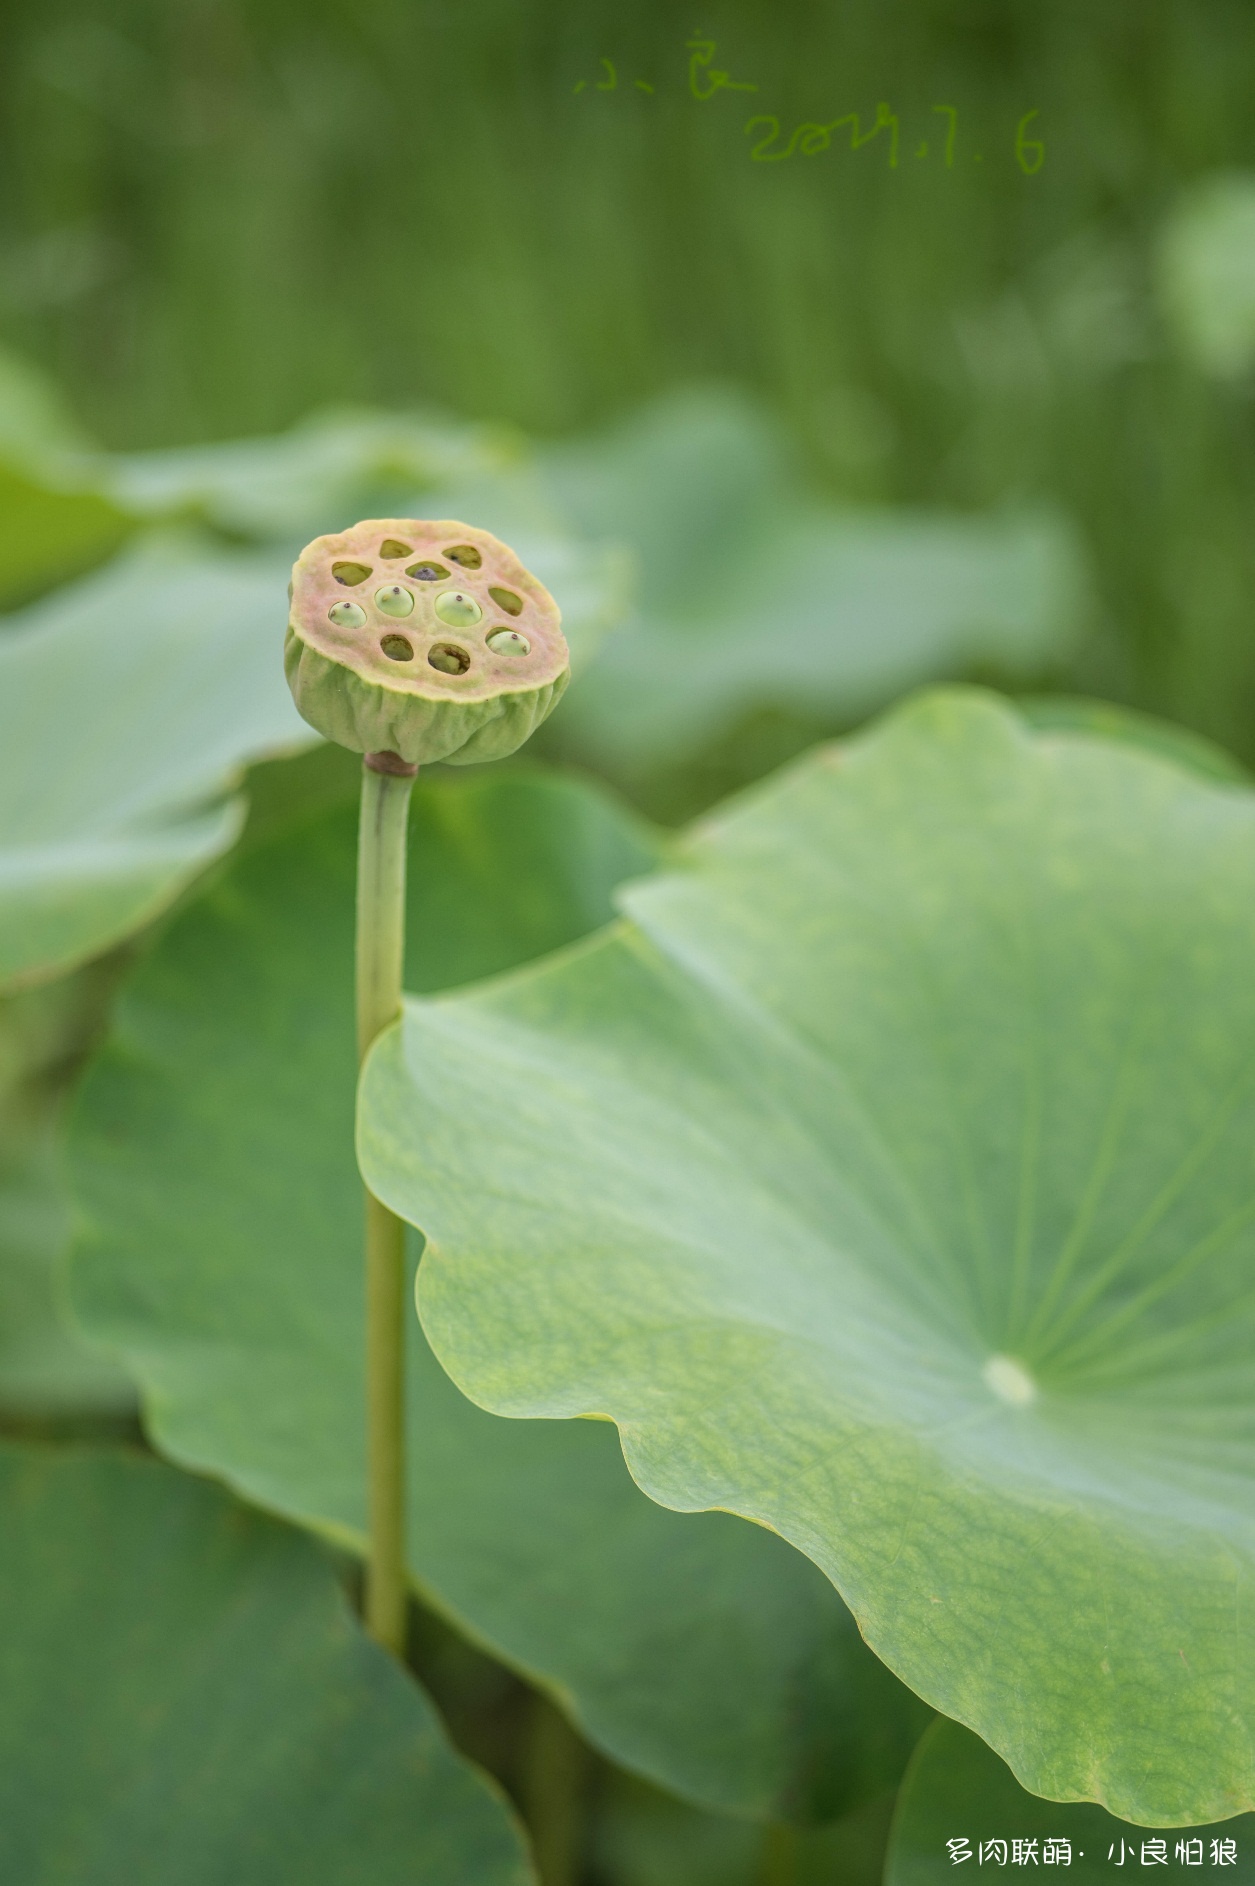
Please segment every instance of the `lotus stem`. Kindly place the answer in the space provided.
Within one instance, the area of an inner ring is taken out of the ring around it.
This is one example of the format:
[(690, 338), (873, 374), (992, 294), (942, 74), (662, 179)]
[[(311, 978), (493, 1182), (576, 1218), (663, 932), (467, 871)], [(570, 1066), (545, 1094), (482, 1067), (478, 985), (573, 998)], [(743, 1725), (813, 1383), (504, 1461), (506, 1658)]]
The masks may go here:
[(765, 1831), (762, 1860), (762, 1886), (794, 1886), (797, 1874), (797, 1830), (790, 1824), (777, 1822), (769, 1825)]
[(588, 1749), (553, 1702), (538, 1692), (534, 1700), (523, 1775), (524, 1813), (542, 1886), (574, 1886), (582, 1876), (590, 1760)]
[[(367, 1190), (365, 1196), (367, 1438), (369, 1543), (365, 1592), (365, 1624), (372, 1638), (397, 1657), (404, 1658), (406, 1626), (404, 1421), (405, 1417), (405, 1225)], [(359, 832), (356, 947), (356, 1013), (359, 1068), (377, 1036), (400, 1016), (404, 946), (407, 817), (416, 768), (390, 753), (372, 753), (364, 758)]]
[[(320, 537), (305, 547), (293, 568), (284, 649), (285, 672), (298, 711), (321, 735), (365, 756), (361, 807), (357, 917), (357, 1022), (359, 1066), (375, 1040), (400, 1014), (404, 940), (405, 842), (409, 795), (420, 762), (476, 763), (505, 757), (519, 748), (557, 703), (570, 677), (569, 656), (555, 600), (506, 545), (485, 530), (453, 520), (366, 519), (346, 531)], [(397, 1655), (404, 1653), (406, 1616), (404, 1481), (405, 1233), (401, 1222), (368, 1192), (365, 1208), (369, 1548), (364, 1611), (369, 1633)]]

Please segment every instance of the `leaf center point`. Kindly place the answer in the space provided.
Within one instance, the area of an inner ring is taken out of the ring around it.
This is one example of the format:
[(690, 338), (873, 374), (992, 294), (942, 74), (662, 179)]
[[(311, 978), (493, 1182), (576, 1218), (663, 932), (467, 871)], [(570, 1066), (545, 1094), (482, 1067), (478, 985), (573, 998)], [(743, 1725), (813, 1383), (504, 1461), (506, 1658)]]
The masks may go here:
[(982, 1371), (982, 1377), (986, 1385), (1002, 1400), (1013, 1406), (1026, 1406), (1036, 1399), (1038, 1392), (1037, 1385), (1025, 1365), (1013, 1357), (996, 1353), (987, 1360)]

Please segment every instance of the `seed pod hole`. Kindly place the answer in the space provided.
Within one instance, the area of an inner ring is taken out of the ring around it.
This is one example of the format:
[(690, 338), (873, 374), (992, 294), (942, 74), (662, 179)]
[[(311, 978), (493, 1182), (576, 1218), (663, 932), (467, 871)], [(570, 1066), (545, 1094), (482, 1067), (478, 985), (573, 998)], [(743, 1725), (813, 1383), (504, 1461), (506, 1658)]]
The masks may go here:
[(466, 673), (470, 667), (470, 655), (466, 650), (451, 644), (437, 644), (430, 650), (427, 658), (430, 666), (444, 673), (458, 675)]
[(380, 557), (386, 560), (393, 560), (412, 554), (412, 546), (393, 538), (384, 540), (380, 547)]
[(377, 606), (384, 614), (394, 617), (406, 617), (412, 613), (415, 600), (413, 592), (402, 585), (394, 584), (383, 587), (376, 591), (374, 599)]
[(445, 549), (443, 556), (467, 569), (479, 569), (482, 564), (482, 555), (478, 548), (469, 544), (462, 544)]
[(530, 643), (519, 631), (502, 627), (487, 637), (487, 647), (496, 654), (510, 656), (527, 656), (530, 652)]
[(337, 582), (345, 586), (355, 586), (367, 580), (372, 573), (371, 567), (358, 562), (348, 561), (339, 561), (332, 564), (332, 573)]
[(358, 629), (365, 625), (367, 619), (365, 610), (356, 603), (347, 600), (335, 603), (328, 611), (329, 620), (336, 626), (343, 629)]
[(416, 580), (424, 582), (434, 582), (446, 579), (450, 573), (448, 569), (439, 563), (428, 561), (422, 561), (406, 567), (406, 575)]
[(392, 661), (407, 662), (413, 659), (413, 647), (405, 636), (395, 633), (389, 633), (381, 639), (380, 646), (383, 653)]
[(462, 628), (473, 626), (481, 620), (483, 612), (479, 604), (474, 598), (459, 590), (443, 592), (435, 601), (435, 612), (442, 621), (450, 626)]
[(506, 613), (512, 616), (518, 616), (524, 608), (523, 599), (514, 592), (501, 587), (490, 586), (489, 594), (493, 601)]

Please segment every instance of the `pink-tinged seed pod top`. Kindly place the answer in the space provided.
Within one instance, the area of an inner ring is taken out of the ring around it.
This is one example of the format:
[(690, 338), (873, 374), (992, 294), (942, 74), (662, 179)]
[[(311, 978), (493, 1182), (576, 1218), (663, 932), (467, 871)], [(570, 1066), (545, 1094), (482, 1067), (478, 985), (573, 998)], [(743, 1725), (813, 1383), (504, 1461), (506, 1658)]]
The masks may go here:
[(410, 765), (442, 761), (458, 764), (502, 758), (520, 747), (556, 704), (569, 678), (569, 656), (555, 600), (506, 545), (488, 532), (455, 520), (367, 520), (309, 544), (294, 564), (284, 666), (298, 711), (324, 736), (357, 752), (392, 752)]

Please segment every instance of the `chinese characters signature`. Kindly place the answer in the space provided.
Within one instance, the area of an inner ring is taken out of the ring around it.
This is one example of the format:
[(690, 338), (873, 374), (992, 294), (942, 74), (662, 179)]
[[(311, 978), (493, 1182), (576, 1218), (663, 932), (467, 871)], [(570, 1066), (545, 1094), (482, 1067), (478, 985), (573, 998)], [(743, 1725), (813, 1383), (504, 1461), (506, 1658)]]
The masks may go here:
[(758, 91), (757, 84), (733, 81), (726, 71), (714, 69), (712, 64), (716, 49), (715, 41), (696, 38), (686, 41), (686, 48), (690, 51), (689, 70), (689, 89), (692, 96), (700, 101), (708, 99), (720, 90)]
[[(782, 137), (780, 118), (772, 114), (755, 114), (744, 126), (745, 135), (756, 138), (748, 154), (752, 162), (781, 163), (796, 156), (814, 157), (831, 148), (833, 133), (849, 127), (849, 149), (854, 152), (886, 132), (889, 168), (898, 169), (901, 121), (887, 102), (880, 102), (866, 131), (858, 112), (846, 112), (826, 122), (801, 121), (787, 137)], [(728, 70), (715, 65), (717, 42), (696, 32), (687, 42), (687, 91), (693, 100), (705, 104), (722, 92), (758, 92), (756, 83), (732, 77)], [(1040, 137), (1029, 135), (1030, 126), (1041, 114), (1035, 109), (1023, 114), (1015, 130), (1014, 157), (1024, 175), (1034, 175), (1044, 164), (1046, 146)], [(932, 105), (931, 114), (945, 119), (941, 156), (945, 168), (954, 169), (958, 145), (958, 109), (952, 105)], [(621, 83), (615, 61), (603, 56), (599, 61), (603, 77), (591, 82), (591, 90), (605, 93), (618, 91)], [(641, 76), (631, 80), (631, 87), (652, 97), (656, 86)], [(931, 146), (928, 135), (914, 146), (915, 159), (928, 158)], [(590, 80), (581, 77), (572, 88), (575, 95), (590, 89)], [(984, 162), (982, 151), (971, 151), (970, 161)]]
[[(947, 1839), (945, 1844), (951, 1864), (958, 1865), (974, 1860), (979, 1868), (987, 1864), (999, 1866), (1056, 1865), (1071, 1866), (1074, 1857), (1071, 1841), (1064, 1837), (997, 1838), (975, 1842), (963, 1835)], [(1211, 1837), (1207, 1842), (1200, 1836), (1176, 1838), (1172, 1856), (1179, 1865), (1224, 1867), (1237, 1865), (1237, 1843), (1234, 1837)], [(1150, 1836), (1135, 1842), (1122, 1839), (1109, 1845), (1106, 1860), (1115, 1865), (1167, 1866), (1169, 1862), (1168, 1840), (1161, 1836)], [(1076, 1858), (1084, 1858), (1084, 1849), (1078, 1849)]]

